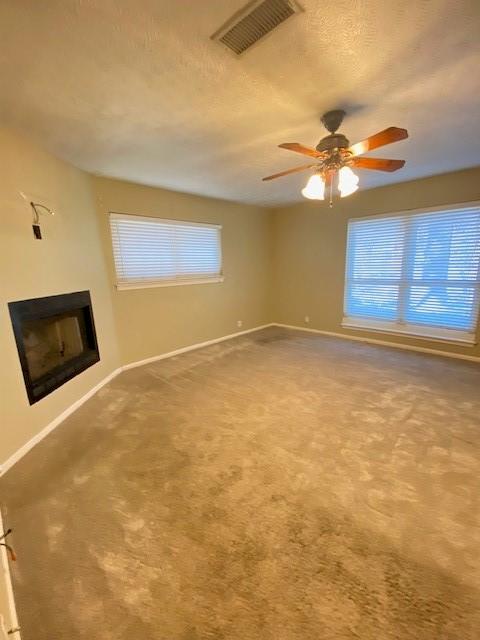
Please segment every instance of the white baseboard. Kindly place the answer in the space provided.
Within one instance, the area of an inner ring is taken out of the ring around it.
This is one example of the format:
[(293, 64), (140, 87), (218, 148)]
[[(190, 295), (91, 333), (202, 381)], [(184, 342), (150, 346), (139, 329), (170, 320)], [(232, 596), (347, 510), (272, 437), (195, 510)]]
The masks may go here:
[(17, 462), (24, 456), (37, 444), (58, 426), (62, 422), (106, 384), (119, 374), (123, 368), (118, 368), (111, 373), (92, 388), (83, 396), (71, 405), (21, 447), (4, 462), (0, 467), (0, 477), (4, 474)]
[(446, 357), (476, 362), (480, 362), (480, 357), (456, 353), (424, 347), (404, 344), (400, 343), (359, 336), (355, 336), (343, 333), (333, 332), (305, 327), (280, 323), (272, 323), (271, 326), (275, 326), (312, 333), (334, 337), (349, 340), (368, 343), (400, 349), (404, 350), (413, 351)]
[[(0, 550), (0, 638), (7, 637), (17, 640), (20, 640), (20, 632), (16, 631), (9, 636), (8, 631), (19, 628), (14, 598), (10, 570), (6, 547), (1, 546)], [(5, 532), (1, 511), (0, 513), (0, 533)]]
[(172, 357), (184, 353), (218, 343), (263, 329), (273, 325), (270, 323), (227, 335), (191, 345), (138, 361), (133, 362), (123, 366), (121, 370), (127, 370), (134, 368), (160, 360)]
[(64, 411), (7, 459), (0, 467), (0, 477), (4, 474), (17, 462), (50, 433), (61, 423), (85, 402), (90, 398), (106, 384), (123, 371), (177, 355), (224, 341), (262, 329), (272, 325), (266, 324), (199, 343), (180, 348), (175, 350), (139, 361), (127, 364), (115, 370), (91, 389), (83, 396)]

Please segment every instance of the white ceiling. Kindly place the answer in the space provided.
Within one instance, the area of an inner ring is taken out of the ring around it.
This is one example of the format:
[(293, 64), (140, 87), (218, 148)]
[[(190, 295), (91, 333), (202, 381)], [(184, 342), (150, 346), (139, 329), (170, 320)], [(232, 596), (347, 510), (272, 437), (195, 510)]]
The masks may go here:
[(376, 151), (370, 155), (407, 159), (407, 166), (395, 174), (361, 171), (361, 184), (363, 188), (479, 165), (480, 3), (476, 0), (300, 0), (305, 12), (292, 18), (239, 59), (208, 37), (246, 2), (239, 0), (0, 0), (0, 115), (3, 121), (28, 133), (55, 154), (88, 171), (152, 185), (238, 201), (268, 205), (298, 201), (308, 174), (297, 174), (264, 184), (260, 177), (306, 162), (304, 157), (276, 147), (280, 142), (293, 141), (314, 146), (325, 133), (318, 116), (327, 109), (344, 106), (349, 113), (341, 129), (353, 143), (390, 125), (409, 128), (410, 139)]

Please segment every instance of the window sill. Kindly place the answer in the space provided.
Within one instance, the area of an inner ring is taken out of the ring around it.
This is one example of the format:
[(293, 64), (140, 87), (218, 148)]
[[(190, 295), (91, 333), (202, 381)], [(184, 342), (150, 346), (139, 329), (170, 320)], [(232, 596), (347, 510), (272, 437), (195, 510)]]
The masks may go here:
[(357, 330), (385, 333), (392, 335), (409, 337), (417, 339), (462, 345), (467, 346), (474, 346), (476, 343), (475, 334), (467, 332), (416, 325), (400, 325), (393, 323), (355, 318), (344, 318), (341, 326), (345, 328)]
[(149, 288), (164, 287), (169, 287), (183, 285), (208, 284), (211, 283), (219, 283), (224, 281), (224, 276), (218, 276), (218, 277), (194, 279), (182, 279), (165, 281), (149, 282), (141, 283), (143, 282), (121, 283), (117, 283), (116, 286), (117, 290), (125, 290)]

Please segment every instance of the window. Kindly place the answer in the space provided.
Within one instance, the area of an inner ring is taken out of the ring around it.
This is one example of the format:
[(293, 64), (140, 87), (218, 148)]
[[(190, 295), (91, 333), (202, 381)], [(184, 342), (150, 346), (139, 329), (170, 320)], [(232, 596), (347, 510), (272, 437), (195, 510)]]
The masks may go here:
[(181, 284), (216, 282), (222, 281), (221, 239), (221, 225), (176, 221), (150, 217), (111, 213), (110, 224), (118, 288), (122, 289)]
[(343, 326), (401, 333), (470, 343), (474, 343), (479, 308), (480, 288), (480, 207), (469, 207), (459, 209), (350, 220), (348, 227), (344, 317)]

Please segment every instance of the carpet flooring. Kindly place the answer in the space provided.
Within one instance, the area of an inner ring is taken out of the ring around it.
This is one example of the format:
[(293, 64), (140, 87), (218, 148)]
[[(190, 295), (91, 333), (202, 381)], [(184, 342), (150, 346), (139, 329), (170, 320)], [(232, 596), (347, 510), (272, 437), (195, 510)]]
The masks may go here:
[(122, 373), (36, 447), (1, 480), (0, 491), (6, 524), (14, 528), (14, 542), (19, 558), (14, 569), (14, 584), (23, 640), (125, 640), (134, 638), (165, 640), (478, 640), (480, 633), (480, 532), (479, 521), (480, 367), (475, 364), (276, 328), (272, 328)]

